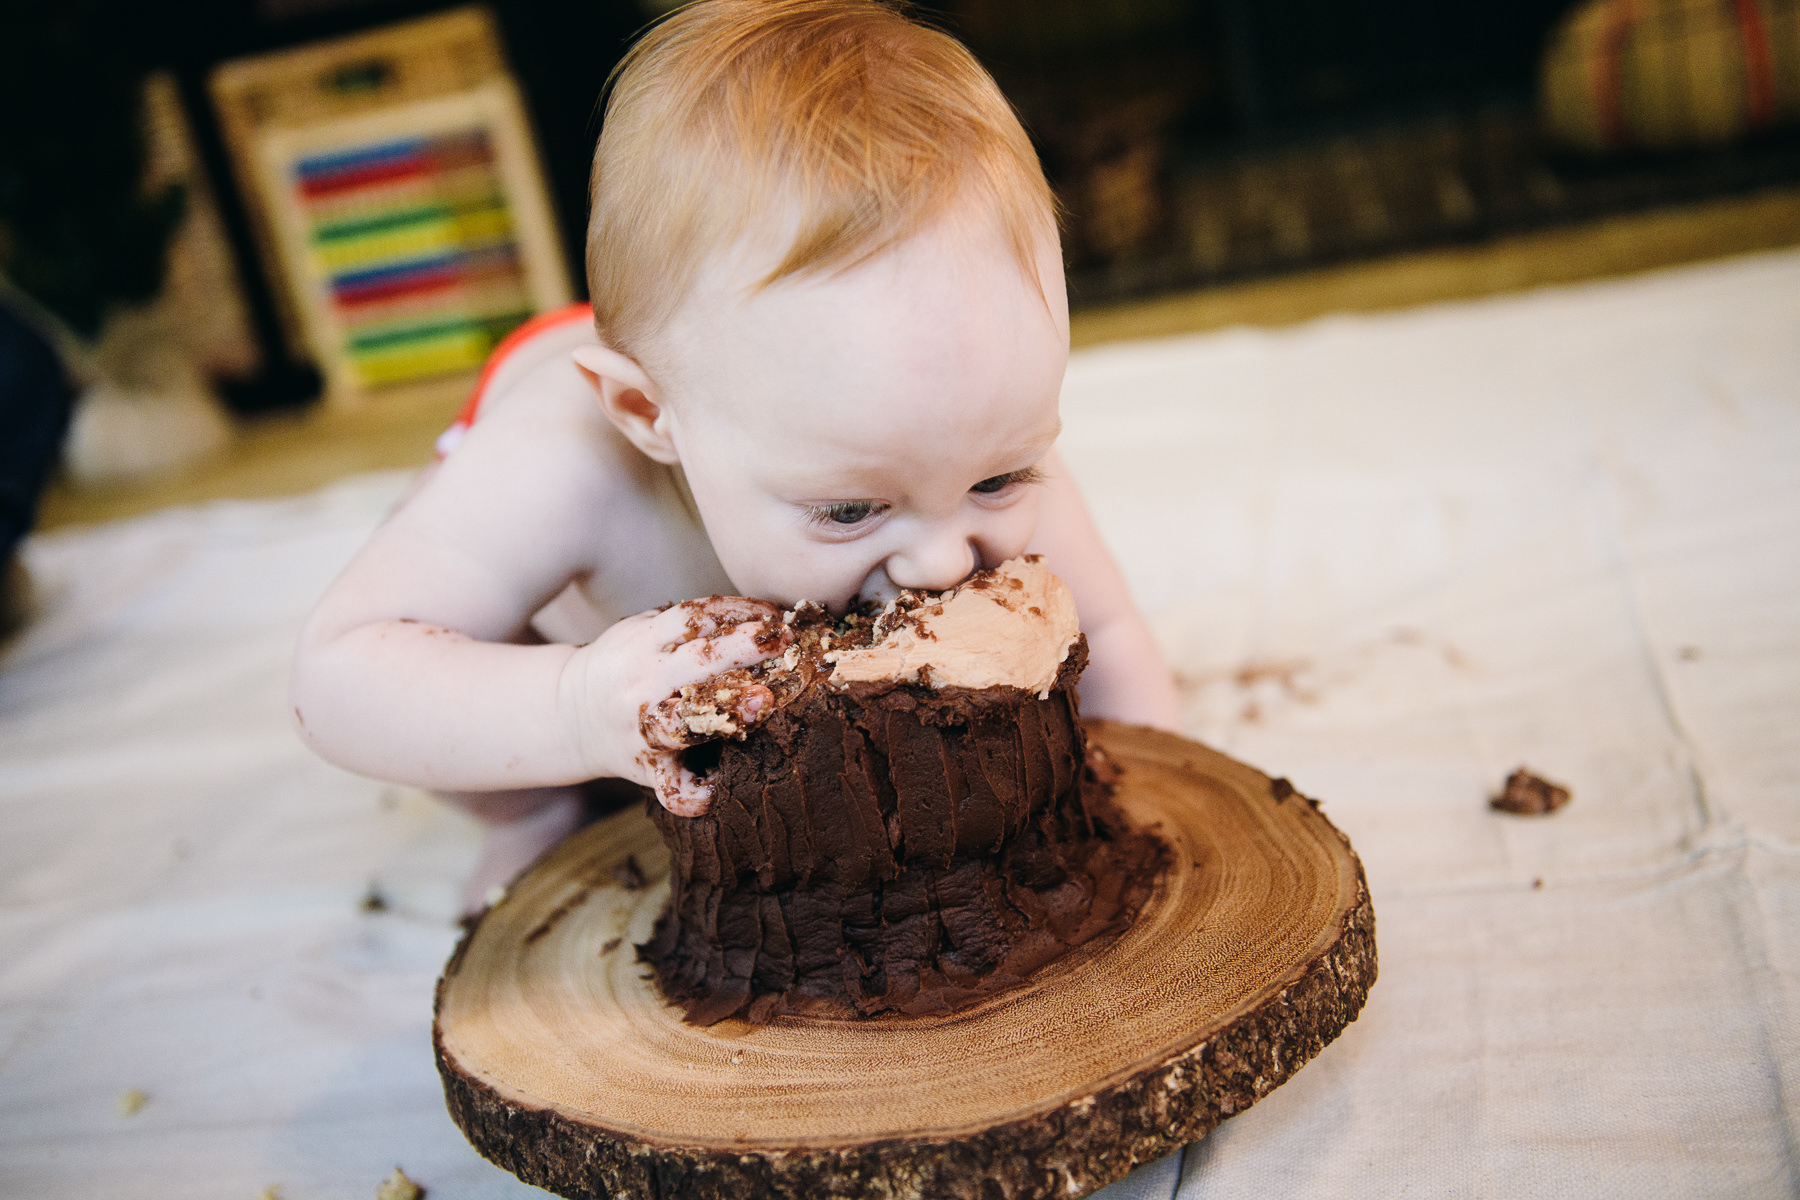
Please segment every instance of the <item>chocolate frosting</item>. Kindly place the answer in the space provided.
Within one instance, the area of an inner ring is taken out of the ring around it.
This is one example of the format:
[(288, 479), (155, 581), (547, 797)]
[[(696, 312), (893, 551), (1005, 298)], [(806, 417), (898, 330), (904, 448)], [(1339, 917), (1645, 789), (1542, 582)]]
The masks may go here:
[(1109, 786), (1089, 763), (1074, 690), (1087, 649), (1078, 639), (1045, 698), (1017, 688), (937, 689), (927, 683), (859, 682), (840, 688), (809, 686), (738, 741), (710, 742), (687, 752), (713, 791), (712, 808), (702, 817), (678, 817), (652, 802), (647, 806), (672, 854), (671, 902), (640, 956), (654, 965), (662, 991), (695, 1023), (710, 1024), (732, 1015), (763, 1022), (783, 1011), (841, 1017), (948, 1012), (1021, 983), (1030, 972), (1070, 947), (1128, 923), (1148, 893), (1167, 853), (1153, 835), (1129, 829), (1109, 800)]

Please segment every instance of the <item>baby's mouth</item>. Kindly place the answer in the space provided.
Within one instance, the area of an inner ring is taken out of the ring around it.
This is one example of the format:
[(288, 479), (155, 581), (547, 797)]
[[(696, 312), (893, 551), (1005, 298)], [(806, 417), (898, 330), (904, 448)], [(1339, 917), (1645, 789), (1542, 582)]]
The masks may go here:
[[(845, 606), (845, 612), (884, 608), (909, 589), (902, 588), (890, 579), (883, 564), (877, 564)], [(968, 575), (950, 586), (957, 586), (982, 568), (981, 562), (972, 562)], [(833, 610), (835, 615), (842, 616), (837, 611)], [(945, 588), (932, 590), (950, 590)]]
[(881, 608), (892, 602), (903, 590), (893, 583), (885, 570), (885, 565), (877, 564), (845, 607), (848, 612), (862, 608)]

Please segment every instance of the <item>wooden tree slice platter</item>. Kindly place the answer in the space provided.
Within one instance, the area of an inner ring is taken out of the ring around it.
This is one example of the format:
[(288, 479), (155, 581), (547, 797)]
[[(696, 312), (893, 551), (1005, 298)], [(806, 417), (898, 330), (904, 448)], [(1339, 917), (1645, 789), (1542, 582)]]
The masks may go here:
[(1261, 773), (1184, 738), (1095, 721), (1089, 732), (1122, 769), (1117, 801), (1136, 823), (1160, 826), (1175, 862), (1129, 931), (1076, 948), (1017, 989), (950, 1017), (895, 1017), (848, 1021), (784, 1017), (761, 1027), (734, 1020), (698, 1029), (659, 999), (648, 968), (634, 959), (667, 898), (667, 861), (655, 829), (639, 811), (617, 813), (571, 838), (523, 876), (466, 936), (439, 982), (435, 1042), (450, 1112), (480, 1153), (527, 1181), (568, 1197), (724, 1198), (961, 1197), (983, 1200), (1081, 1196), (1198, 1138), (1284, 1081), (1355, 1019), (1376, 976), (1374, 918), (1360, 864), (1345, 838), (1303, 797)]

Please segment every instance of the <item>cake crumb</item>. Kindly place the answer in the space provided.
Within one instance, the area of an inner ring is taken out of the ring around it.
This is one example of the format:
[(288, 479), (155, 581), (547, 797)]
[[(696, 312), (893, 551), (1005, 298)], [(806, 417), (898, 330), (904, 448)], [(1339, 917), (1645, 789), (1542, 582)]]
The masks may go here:
[(1296, 790), (1288, 779), (1284, 777), (1276, 777), (1270, 781), (1270, 788), (1272, 796), (1277, 803), (1282, 803), (1295, 794)]
[(1547, 815), (1566, 805), (1572, 798), (1569, 789), (1541, 778), (1521, 766), (1509, 775), (1500, 794), (1490, 797), (1490, 807), (1494, 810), (1516, 815)]
[(406, 1176), (400, 1167), (396, 1166), (392, 1174), (379, 1185), (375, 1194), (375, 1200), (423, 1200), (426, 1194), (426, 1189)]
[(614, 868), (613, 877), (618, 886), (629, 891), (642, 890), (647, 884), (647, 880), (634, 855), (628, 855), (626, 860)]
[(120, 1095), (117, 1102), (118, 1112), (123, 1116), (128, 1117), (136, 1115), (145, 1106), (149, 1099), (148, 1093), (138, 1088), (131, 1088)]
[(1121, 776), (1120, 768), (1104, 750), (1096, 742), (1089, 742), (1086, 751), (1085, 767), (1088, 777), (1109, 789), (1116, 786)]
[(283, 1185), (277, 1183), (264, 1186), (257, 1194), (257, 1200), (283, 1200)]
[(371, 880), (359, 904), (359, 910), (364, 913), (372, 914), (388, 911), (389, 904), (384, 894), (376, 881)]

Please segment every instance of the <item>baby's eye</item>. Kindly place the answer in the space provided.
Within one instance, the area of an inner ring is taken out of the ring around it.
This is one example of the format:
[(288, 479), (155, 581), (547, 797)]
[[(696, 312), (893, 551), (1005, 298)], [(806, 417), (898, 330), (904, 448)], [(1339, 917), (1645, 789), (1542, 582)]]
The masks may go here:
[(1040, 483), (1043, 479), (1043, 472), (1034, 466), (987, 478), (973, 485), (969, 490), (982, 494), (990, 494), (999, 492), (1011, 486)]
[(845, 501), (809, 509), (808, 520), (816, 524), (848, 526), (857, 524), (885, 509), (886, 505), (873, 501)]

